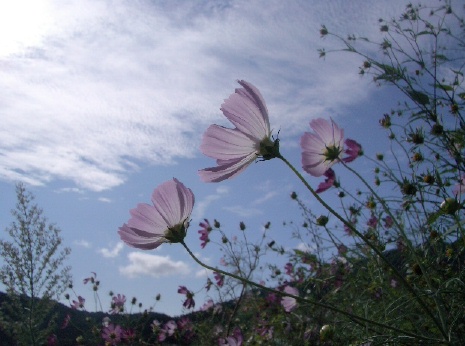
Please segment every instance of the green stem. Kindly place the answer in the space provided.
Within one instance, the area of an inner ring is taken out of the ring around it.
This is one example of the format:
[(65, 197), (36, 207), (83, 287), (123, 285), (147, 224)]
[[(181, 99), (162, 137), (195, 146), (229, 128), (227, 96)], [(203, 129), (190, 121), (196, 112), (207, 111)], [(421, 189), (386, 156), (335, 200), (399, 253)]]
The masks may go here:
[(291, 294), (271, 288), (265, 286), (250, 280), (208, 265), (199, 260), (193, 253), (185, 243), (183, 240), (180, 243), (194, 260), (196, 262), (201, 266), (214, 272), (217, 272), (240, 281), (244, 284), (247, 284), (272, 293), (293, 298), (302, 303), (307, 303), (342, 314), (349, 317), (355, 322), (363, 326), (362, 322), (371, 324), (383, 328), (398, 332), (411, 337), (423, 340), (438, 342), (444, 342), (443, 340), (433, 339), (402, 330), (395, 327), (390, 326), (358, 316), (337, 308), (333, 306)]
[(415, 298), (422, 308), (431, 318), (440, 330), (443, 337), (447, 341), (447, 336), (441, 324), (427, 307), (425, 302), (421, 299), (411, 285), (409, 285), (405, 278), (398, 270), (384, 255), (377, 247), (376, 245), (372, 243), (349, 222), (338, 213), (323, 200), (308, 183), (299, 171), (285, 158), (279, 154), (278, 158), (280, 158), (296, 175), (310, 192), (324, 208), (325, 208), (345, 225), (354, 233), (378, 255), (393, 271), (394, 273), (408, 290)]

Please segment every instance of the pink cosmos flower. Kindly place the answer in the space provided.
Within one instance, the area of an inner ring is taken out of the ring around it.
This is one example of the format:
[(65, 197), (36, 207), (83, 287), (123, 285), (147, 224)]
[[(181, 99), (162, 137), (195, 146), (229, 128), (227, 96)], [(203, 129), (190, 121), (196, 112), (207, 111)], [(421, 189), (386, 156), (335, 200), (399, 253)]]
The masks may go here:
[(102, 338), (111, 345), (114, 345), (120, 342), (121, 342), (121, 338), (123, 333), (122, 328), (118, 325), (109, 324), (109, 325), (102, 330)]
[[(340, 161), (346, 162), (350, 162), (362, 154), (361, 145), (354, 140), (348, 139), (345, 141), (346, 149), (344, 150), (344, 131), (337, 126), (332, 119), (329, 121), (321, 118), (311, 120), (310, 125), (314, 133), (307, 132), (301, 137), (302, 159), (302, 165), (304, 170), (311, 175), (317, 177), (325, 174), (331, 166)], [(343, 152), (345, 152), (348, 156), (344, 158), (340, 157)]]
[(152, 195), (152, 200), (153, 206), (146, 204), (138, 204), (135, 209), (130, 210), (131, 217), (127, 223), (120, 227), (118, 232), (122, 240), (130, 246), (145, 250), (154, 249), (165, 242), (175, 243), (183, 241), (186, 234), (194, 203), (194, 196), (191, 190), (187, 188), (180, 182), (175, 178), (162, 184), (155, 189)]
[(255, 86), (243, 80), (237, 82), (243, 87), (238, 89), (221, 105), (221, 110), (225, 116), (236, 128), (231, 129), (216, 125), (211, 125), (204, 133), (200, 149), (205, 155), (217, 160), (217, 166), (204, 169), (199, 171), (199, 175), (204, 182), (219, 182), (233, 177), (240, 173), (250, 164), (258, 158), (266, 160), (279, 156), (279, 140), (272, 141), (267, 107), (261, 94)]
[(344, 131), (337, 126), (331, 118), (331, 122), (321, 118), (311, 120), (310, 125), (314, 132), (315, 133), (310, 133), (306, 132), (301, 138), (302, 156), (302, 165), (304, 170), (311, 175), (318, 177), (322, 175), (335, 163), (340, 159), (340, 155), (343, 149), (343, 143)]
[(324, 174), (324, 175), (326, 178), (324, 182), (320, 183), (316, 191), (314, 192), (318, 193), (321, 193), (327, 190), (333, 186), (336, 179), (335, 173), (330, 167)]
[(61, 329), (65, 329), (69, 324), (69, 323), (71, 320), (71, 315), (69, 314), (68, 313), (65, 317), (61, 326)]
[[(290, 312), (296, 308), (297, 306), (297, 302), (295, 298), (284, 296), (281, 301), (281, 304), (286, 312)], [(299, 294), (298, 290), (296, 288), (289, 286), (284, 287), (284, 292), (296, 296), (300, 295)]]
[(202, 241), (201, 246), (202, 250), (210, 240), (209, 237), (209, 233), (210, 233), (212, 229), (207, 219), (204, 219), (204, 222), (199, 223), (199, 226), (203, 228), (197, 232), (200, 234), (200, 240)]
[(189, 290), (184, 286), (179, 286), (179, 288), (177, 292), (180, 294), (184, 294), (186, 296), (186, 300), (184, 301), (183, 306), (188, 309), (196, 307), (195, 306), (195, 302), (193, 298), (194, 297), (194, 293)]

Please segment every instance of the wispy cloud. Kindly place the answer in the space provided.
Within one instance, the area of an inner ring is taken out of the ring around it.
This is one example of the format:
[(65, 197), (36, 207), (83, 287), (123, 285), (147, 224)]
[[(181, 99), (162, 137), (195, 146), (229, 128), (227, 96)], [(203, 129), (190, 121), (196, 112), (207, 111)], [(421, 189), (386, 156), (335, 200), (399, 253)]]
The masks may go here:
[(270, 191), (263, 196), (254, 200), (252, 203), (254, 205), (259, 205), (264, 203), (270, 200), (275, 197), (278, 193), (277, 191)]
[[(168, 165), (179, 159), (195, 157), (200, 132), (214, 119), (219, 119), (219, 104), (235, 88), (234, 79), (246, 78), (260, 88), (268, 103), (273, 127), (291, 136), (301, 132), (302, 124), (308, 123), (309, 117), (337, 115), (343, 107), (364, 99), (367, 95), (364, 83), (357, 83), (356, 60), (348, 55), (346, 59), (319, 61), (315, 49), (322, 45), (318, 36), (318, 26), (323, 22), (343, 32), (359, 31), (370, 32), (377, 26), (375, 17), (380, 5), (366, 6), (364, 1), (299, 2), (263, 1), (244, 2), (190, 1), (172, 3), (143, 1), (110, 3), (90, 0), (51, 1), (36, 14), (44, 13), (42, 19), (24, 23), (22, 30), (35, 30), (41, 34), (31, 39), (25, 34), (19, 38), (21, 45), (9, 46), (10, 52), (0, 54), (0, 115), (2, 119), (0, 150), (0, 179), (39, 185), (58, 179), (72, 181), (78, 188), (100, 191), (122, 184), (139, 164)], [(399, 7), (402, 0), (383, 5), (383, 9)]]
[(228, 187), (220, 186), (215, 190), (215, 194), (212, 194), (208, 195), (201, 200), (197, 202), (194, 211), (192, 218), (195, 219), (199, 219), (203, 218), (210, 204), (214, 202), (227, 195), (229, 191)]
[(108, 258), (112, 258), (117, 257), (123, 248), (123, 244), (122, 242), (118, 242), (113, 248), (102, 248), (97, 251), (104, 257)]
[(187, 264), (181, 261), (174, 261), (168, 256), (162, 256), (136, 252), (132, 252), (128, 254), (129, 264), (119, 268), (120, 273), (126, 277), (133, 278), (143, 276), (149, 276), (157, 278), (164, 276), (172, 276), (188, 274), (190, 270)]
[(259, 209), (255, 208), (246, 207), (241, 205), (234, 205), (236, 206), (232, 206), (224, 207), (223, 209), (239, 216), (245, 218), (263, 214), (263, 211)]

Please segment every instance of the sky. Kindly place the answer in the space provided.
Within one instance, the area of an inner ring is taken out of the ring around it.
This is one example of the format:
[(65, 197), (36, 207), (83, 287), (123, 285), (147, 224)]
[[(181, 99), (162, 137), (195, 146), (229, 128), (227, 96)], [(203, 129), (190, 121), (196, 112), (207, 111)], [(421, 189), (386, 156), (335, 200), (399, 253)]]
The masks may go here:
[[(15, 182), (24, 182), (49, 221), (59, 225), (65, 245), (73, 250), (67, 263), (72, 267), (75, 292), (87, 298), (86, 309), (95, 310), (91, 288), (81, 281), (95, 271), (101, 283), (101, 297), (105, 310), (109, 309), (107, 293), (111, 290), (139, 300), (147, 307), (153, 305), (155, 295), (160, 293), (162, 298), (154, 310), (173, 315), (182, 313), (182, 296), (177, 293), (178, 285), (184, 285), (196, 292), (204, 286), (208, 273), (195, 263), (180, 245), (164, 245), (153, 251), (139, 251), (125, 245), (119, 240), (117, 229), (129, 219), (129, 210), (141, 202), (149, 203), (153, 188), (175, 176), (194, 192), (196, 201), (186, 243), (204, 262), (217, 266), (222, 255), (212, 243), (201, 249), (197, 231), (203, 218), (220, 220), (226, 233), (236, 234), (240, 220), (245, 223), (251, 238), (262, 234), (265, 223), (271, 221), (269, 236), (288, 249), (306, 246), (290, 236), (291, 230), (283, 226), (284, 221), (299, 220), (300, 212), (288, 195), (297, 190), (311, 208), (319, 209), (292, 172), (279, 161), (257, 162), (236, 178), (217, 184), (202, 183), (197, 173), (199, 169), (214, 166), (213, 160), (203, 156), (199, 149), (202, 133), (212, 123), (229, 126), (219, 109), (222, 102), (237, 88), (237, 79), (244, 79), (258, 87), (267, 102), (273, 134), (279, 133), (282, 154), (301, 171), (299, 140), (311, 119), (332, 117), (345, 131), (346, 136), (358, 140), (364, 147), (366, 155), (373, 156), (386, 143), (378, 124), (379, 118), (395, 106), (396, 91), (388, 88), (377, 88), (370, 79), (359, 77), (360, 58), (342, 52), (330, 54), (323, 60), (318, 57), (317, 48), (331, 49), (337, 46), (334, 40), (320, 37), (319, 30), (323, 23), (330, 30), (344, 35), (354, 33), (379, 40), (379, 18), (398, 17), (406, 4), (405, 0), (377, 1), (256, 0), (115, 1), (93, 0), (19, 0), (0, 3), (0, 225), (2, 232), (13, 221), (9, 212), (15, 205)], [(368, 173), (369, 165), (361, 159), (356, 167)], [(201, 306), (205, 297), (199, 291), (196, 308)], [(311, 185), (317, 186), (321, 179), (307, 177)], [(335, 191), (328, 191), (326, 197), (334, 199)]]

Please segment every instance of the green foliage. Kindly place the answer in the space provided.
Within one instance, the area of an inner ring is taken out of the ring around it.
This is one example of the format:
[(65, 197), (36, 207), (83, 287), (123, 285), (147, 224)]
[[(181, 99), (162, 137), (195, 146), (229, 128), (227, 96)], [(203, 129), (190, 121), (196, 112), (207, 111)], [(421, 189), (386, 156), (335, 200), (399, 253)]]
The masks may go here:
[(34, 198), (32, 194), (28, 193), (22, 184), (16, 185), (17, 201), (16, 208), (11, 212), (15, 220), (6, 230), (9, 235), (9, 240), (0, 240), (0, 254), (3, 258), (4, 264), (0, 271), (0, 279), (6, 287), (9, 300), (2, 304), (2, 327), (5, 332), (12, 334), (20, 345), (42, 345), (55, 326), (53, 316), (51, 312), (56, 299), (63, 293), (71, 279), (69, 267), (63, 265), (70, 252), (70, 248), (62, 248), (62, 239), (59, 235), (60, 229), (52, 224), (47, 224), (47, 219), (42, 216), (42, 210), (33, 202)]

